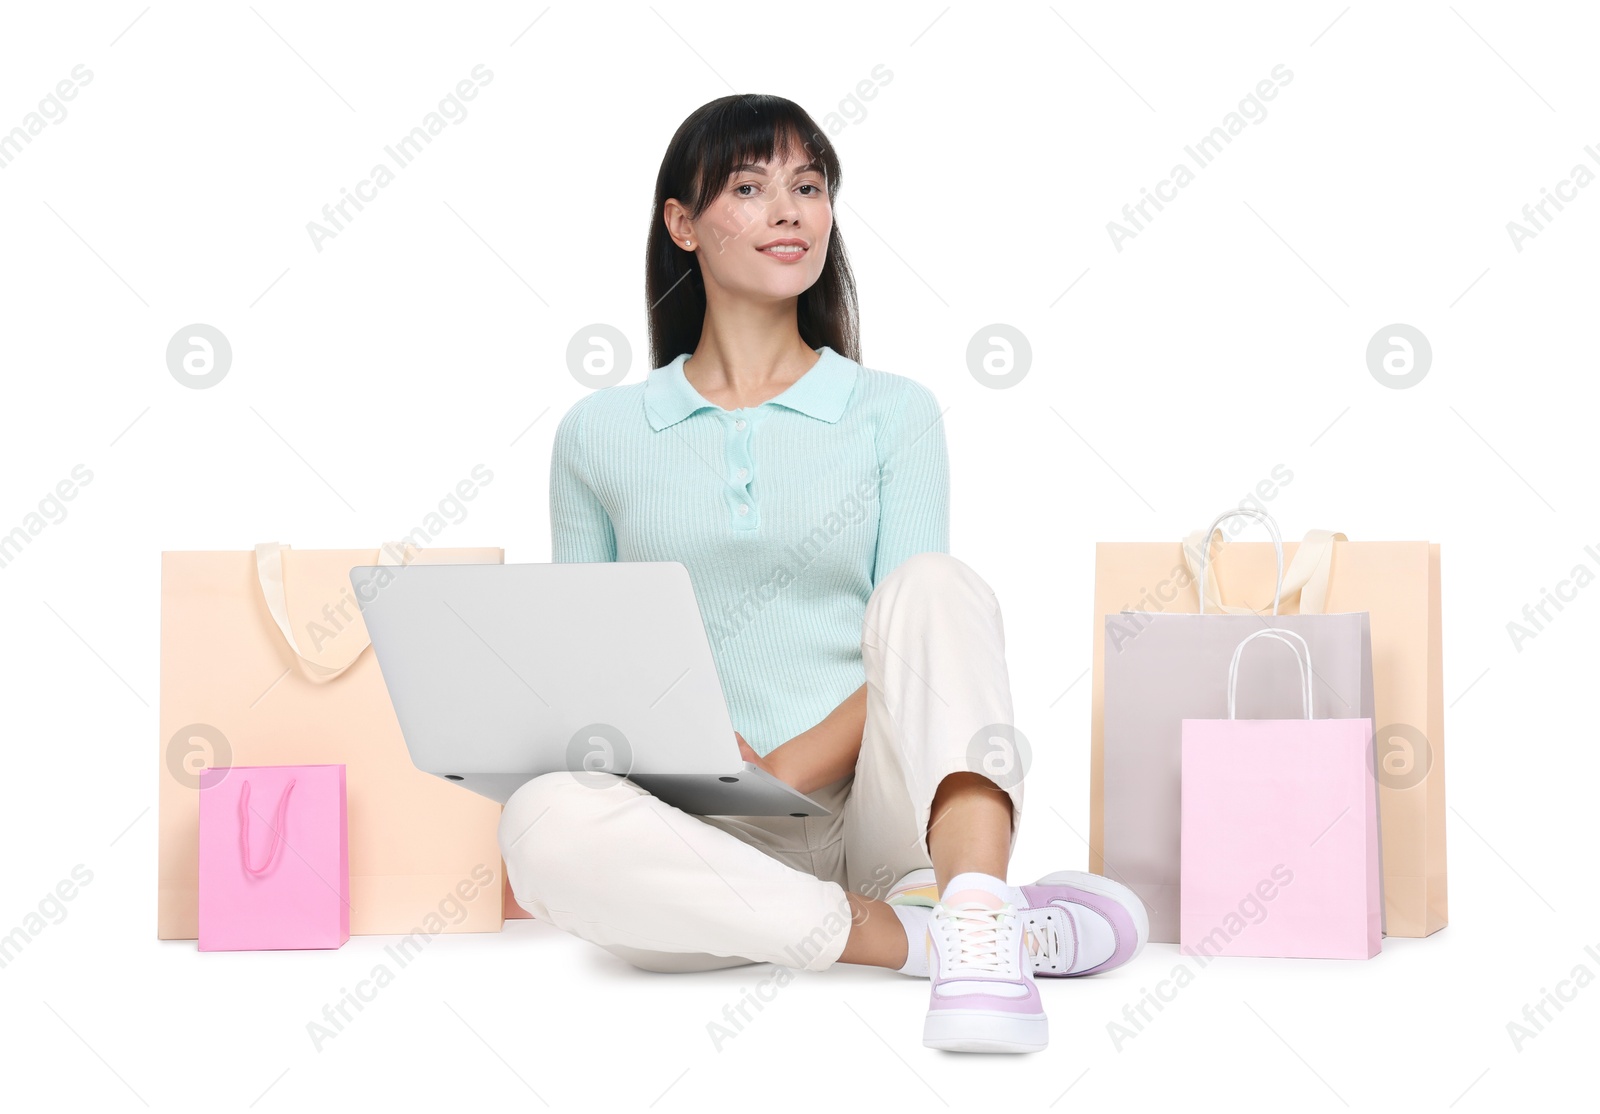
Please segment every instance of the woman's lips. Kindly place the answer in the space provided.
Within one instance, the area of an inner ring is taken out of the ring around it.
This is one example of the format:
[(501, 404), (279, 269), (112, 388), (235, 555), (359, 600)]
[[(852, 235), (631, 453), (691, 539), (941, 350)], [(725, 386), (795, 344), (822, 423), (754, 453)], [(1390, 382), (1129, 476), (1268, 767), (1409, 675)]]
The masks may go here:
[(776, 248), (757, 249), (763, 254), (784, 263), (794, 263), (804, 258), (809, 249), (801, 247)]

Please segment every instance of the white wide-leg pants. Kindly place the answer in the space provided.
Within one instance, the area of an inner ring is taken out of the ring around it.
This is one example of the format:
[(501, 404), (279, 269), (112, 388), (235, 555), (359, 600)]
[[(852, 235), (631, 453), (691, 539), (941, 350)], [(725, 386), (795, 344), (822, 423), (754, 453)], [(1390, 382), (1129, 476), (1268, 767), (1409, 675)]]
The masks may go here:
[(668, 805), (624, 777), (600, 785), (563, 771), (535, 777), (511, 795), (498, 828), (511, 892), (532, 915), (601, 946), (639, 967), (657, 971), (706, 970), (758, 962), (820, 971), (838, 961), (852, 921), (844, 889), (881, 899), (904, 873), (931, 865), (926, 838), (931, 803), (941, 779), (961, 770), (982, 773), (1008, 792), (1013, 804), (1012, 848), (1021, 821), (1023, 764), (1013, 743), (1013, 713), (999, 604), (992, 590), (968, 565), (949, 554), (926, 552), (909, 557), (876, 586), (865, 610), (861, 646), (868, 695), (863, 740), (855, 771), (811, 795), (832, 813), (824, 817), (698, 817)]

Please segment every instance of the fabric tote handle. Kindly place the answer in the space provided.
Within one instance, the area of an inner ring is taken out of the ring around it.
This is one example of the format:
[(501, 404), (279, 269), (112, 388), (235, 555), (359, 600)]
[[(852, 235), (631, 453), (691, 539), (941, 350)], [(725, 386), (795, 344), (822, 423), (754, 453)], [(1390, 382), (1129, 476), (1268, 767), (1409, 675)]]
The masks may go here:
[[(1261, 522), (1268, 531), (1275, 548), (1277, 564), (1275, 591), (1272, 614), (1278, 615), (1284, 580), (1284, 561), (1281, 534), (1274, 520), (1264, 512), (1242, 507), (1220, 514), (1207, 531), (1202, 544), (1199, 577), (1201, 588), (1199, 604), (1199, 613), (1204, 615), (1207, 598), (1210, 594), (1210, 557), (1212, 542), (1222, 523), (1232, 518), (1243, 517), (1253, 518)], [(1231, 611), (1246, 611), (1246, 608), (1222, 608)], [(1218, 598), (1218, 606), (1223, 607)]]
[(267, 860), (259, 869), (251, 865), (249, 810), (248, 806), (251, 784), (248, 779), (241, 786), (239, 802), (241, 857), (245, 870), (252, 875), (261, 876), (271, 868), (285, 844), (284, 829), (288, 801), (296, 780), (290, 777), (280, 797), (273, 833), (273, 839)]
[(1302, 636), (1295, 632), (1277, 628), (1268, 628), (1251, 634), (1241, 641), (1233, 654), (1229, 669), (1228, 686), (1228, 720), (1236, 719), (1236, 693), (1238, 669), (1245, 646), (1257, 638), (1268, 638), (1285, 643), (1294, 651), (1302, 682), (1302, 696), (1304, 715), (1307, 720), (1312, 719), (1312, 670), (1308, 645)]
[[(1282, 556), (1280, 551), (1280, 576), (1274, 612), (1276, 614), (1283, 600), (1298, 598), (1300, 614), (1326, 613), (1334, 541), (1349, 541), (1345, 533), (1323, 530), (1307, 530), (1286, 570), (1282, 568)], [(1204, 536), (1196, 530), (1184, 542), (1185, 559), (1191, 574), (1200, 585), (1200, 610), (1205, 613), (1208, 601), (1217, 611), (1234, 614), (1255, 614), (1252, 608), (1221, 603), (1219, 591), (1208, 569), (1211, 541), (1220, 523), (1236, 515), (1257, 518), (1276, 534), (1276, 525), (1266, 513), (1247, 508), (1240, 508), (1220, 516)], [(1277, 539), (1281, 548), (1281, 533)]]
[[(370, 641), (364, 643), (345, 665), (337, 668), (325, 666), (314, 660), (303, 651), (290, 622), (285, 588), (284, 553), (291, 546), (274, 542), (255, 545), (258, 579), (268, 611), (288, 645), (312, 679), (320, 683), (336, 678), (352, 666)], [(378, 565), (404, 565), (410, 561), (404, 555), (407, 548), (418, 549), (413, 543), (386, 542), (379, 551)]]

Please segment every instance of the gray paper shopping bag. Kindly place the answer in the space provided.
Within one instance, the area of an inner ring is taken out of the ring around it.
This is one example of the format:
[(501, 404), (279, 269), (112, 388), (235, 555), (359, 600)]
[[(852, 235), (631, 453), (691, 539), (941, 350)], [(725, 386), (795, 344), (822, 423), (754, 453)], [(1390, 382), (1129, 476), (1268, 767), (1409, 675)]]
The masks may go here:
[[(1150, 920), (1150, 941), (1179, 942), (1179, 920), (1181, 720), (1227, 718), (1226, 694), (1229, 663), (1241, 640), (1267, 627), (1292, 631), (1307, 641), (1315, 668), (1313, 680), (1316, 718), (1373, 718), (1373, 695), (1370, 628), (1367, 613), (1286, 615), (1273, 612), (1261, 614), (1211, 614), (1201, 613), (1126, 611), (1105, 616), (1101, 850), (1105, 874), (1126, 884), (1145, 902)], [(1298, 714), (1299, 679), (1295, 662), (1276, 657), (1259, 662), (1259, 682), (1239, 697), (1238, 718), (1292, 718)], [(1278, 576), (1281, 594), (1283, 571), (1281, 544), (1275, 525), (1262, 513), (1242, 509), (1220, 517), (1206, 536), (1210, 540), (1221, 522), (1237, 513), (1262, 520), (1279, 546)]]

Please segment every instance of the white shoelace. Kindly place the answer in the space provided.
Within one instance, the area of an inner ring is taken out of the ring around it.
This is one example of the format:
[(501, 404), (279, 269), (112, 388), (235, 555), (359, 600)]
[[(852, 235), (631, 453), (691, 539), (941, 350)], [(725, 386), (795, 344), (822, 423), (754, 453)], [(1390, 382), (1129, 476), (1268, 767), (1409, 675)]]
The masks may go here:
[(1029, 910), (1026, 917), (1025, 941), (1030, 954), (1035, 960), (1035, 967), (1053, 970), (1063, 961), (1063, 946), (1065, 935), (1061, 921), (1062, 914), (1054, 908)]
[(1018, 978), (1016, 936), (1019, 925), (1016, 909), (1010, 903), (996, 909), (972, 902), (954, 906), (936, 905), (935, 916), (945, 913), (942, 924), (946, 932), (954, 935), (950, 969), (942, 973), (947, 977), (969, 974), (990, 975), (1005, 978)]

